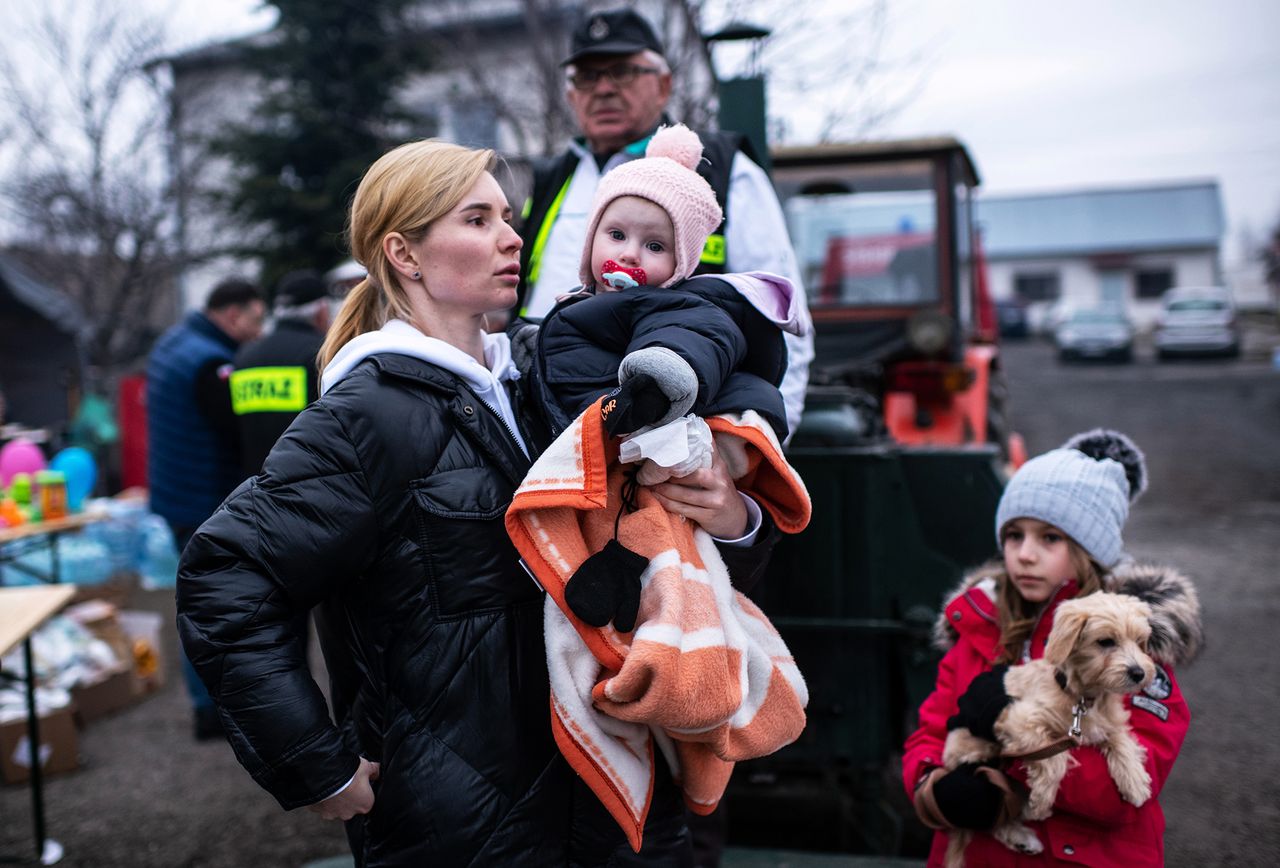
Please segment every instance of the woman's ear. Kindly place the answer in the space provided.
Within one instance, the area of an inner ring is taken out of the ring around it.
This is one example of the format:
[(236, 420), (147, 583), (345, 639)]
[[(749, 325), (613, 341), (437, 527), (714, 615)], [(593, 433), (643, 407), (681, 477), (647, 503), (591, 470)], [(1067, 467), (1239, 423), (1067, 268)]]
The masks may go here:
[(1059, 606), (1055, 615), (1054, 625), (1049, 636), (1044, 656), (1047, 661), (1056, 666), (1062, 666), (1074, 651), (1087, 624), (1088, 618), (1085, 612), (1067, 602)]
[(384, 237), (382, 245), (384, 254), (388, 261), (396, 271), (406, 278), (411, 278), (413, 274), (420, 271), (420, 265), (406, 238), (400, 232), (390, 232)]

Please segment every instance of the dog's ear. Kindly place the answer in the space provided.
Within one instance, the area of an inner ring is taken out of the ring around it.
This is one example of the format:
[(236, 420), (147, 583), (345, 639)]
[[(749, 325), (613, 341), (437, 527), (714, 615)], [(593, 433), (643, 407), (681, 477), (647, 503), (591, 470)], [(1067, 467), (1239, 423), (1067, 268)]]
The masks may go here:
[(1070, 601), (1059, 606), (1055, 614), (1054, 624), (1048, 639), (1044, 656), (1047, 661), (1056, 666), (1063, 666), (1076, 647), (1088, 621), (1088, 616), (1082, 607), (1076, 606)]

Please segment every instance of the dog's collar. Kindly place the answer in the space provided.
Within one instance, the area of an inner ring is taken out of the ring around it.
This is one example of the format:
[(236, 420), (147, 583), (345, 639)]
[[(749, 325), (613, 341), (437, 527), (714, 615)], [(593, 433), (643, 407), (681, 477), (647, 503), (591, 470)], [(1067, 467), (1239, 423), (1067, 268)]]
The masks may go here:
[[(1092, 706), (1094, 699), (1084, 694), (1080, 694), (1076, 699), (1072, 709), (1072, 721), (1068, 733), (1070, 739), (1079, 739), (1082, 734), (1082, 720)], [(1054, 669), (1054, 680), (1063, 692), (1070, 693), (1068, 686), (1069, 682), (1066, 674), (1060, 669)]]

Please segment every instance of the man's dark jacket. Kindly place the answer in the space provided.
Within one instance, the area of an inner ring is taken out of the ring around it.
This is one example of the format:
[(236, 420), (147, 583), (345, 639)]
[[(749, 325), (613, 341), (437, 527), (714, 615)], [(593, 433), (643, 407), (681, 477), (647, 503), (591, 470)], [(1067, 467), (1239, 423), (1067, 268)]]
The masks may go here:
[[(318, 397), (317, 356), (324, 339), (312, 324), (303, 319), (282, 319), (276, 323), (271, 333), (240, 348), (233, 361), (236, 371), (231, 380), (233, 404), (240, 434), (242, 470), (246, 477), (260, 472), (267, 455), (288, 426), (303, 408)], [(288, 409), (263, 409), (264, 404), (255, 401), (253, 391), (274, 390), (272, 406)], [(254, 376), (254, 369), (273, 369), (269, 375)]]
[(784, 403), (777, 387), (785, 373), (787, 356), (781, 331), (725, 280), (703, 275), (663, 289), (647, 287), (568, 298), (549, 313), (540, 328), (535, 378), (551, 430), (562, 430), (595, 400), (617, 386), (619, 365), (628, 353), (651, 347), (663, 347), (678, 353), (690, 366), (698, 377), (698, 394), (690, 412), (700, 416), (755, 410), (773, 427), (780, 441), (786, 437), (787, 427)]
[[(520, 566), (502, 516), (530, 463), (498, 418), (458, 377), (419, 359), (387, 353), (370, 357), (297, 418), (268, 458), (262, 475), (245, 481), (195, 536), (183, 556), (178, 579), (178, 624), (184, 648), (219, 706), (231, 745), (241, 763), (286, 809), (311, 804), (337, 791), (354, 775), (360, 755), (382, 764), (373, 812), (347, 824), (359, 865), (666, 865), (686, 862), (683, 810), (676, 786), (660, 775), (641, 856), (632, 855), (620, 829), (562, 759), (551, 736), (542, 593)], [(317, 605), (338, 727), (331, 723), (321, 694), (311, 680), (292, 624), (295, 615)], [(751, 582), (776, 538), (775, 530), (763, 543), (725, 555), (733, 574)], [(521, 434), (530, 445), (548, 441), (524, 415)]]

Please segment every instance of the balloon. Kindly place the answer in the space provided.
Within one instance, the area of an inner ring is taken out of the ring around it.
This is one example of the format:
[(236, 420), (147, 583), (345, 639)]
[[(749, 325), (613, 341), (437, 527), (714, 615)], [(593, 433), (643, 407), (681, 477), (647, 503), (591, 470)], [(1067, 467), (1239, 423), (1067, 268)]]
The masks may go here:
[(7, 443), (0, 450), (0, 486), (7, 487), (15, 474), (24, 472), (33, 475), (37, 472), (46, 468), (46, 461), (43, 453), (38, 445), (28, 440), (18, 438)]
[(91, 453), (80, 447), (69, 447), (56, 454), (49, 465), (51, 469), (63, 472), (65, 476), (68, 506), (73, 511), (79, 510), (84, 499), (92, 492), (96, 479), (97, 471), (96, 462)]

